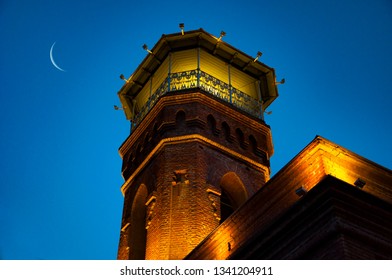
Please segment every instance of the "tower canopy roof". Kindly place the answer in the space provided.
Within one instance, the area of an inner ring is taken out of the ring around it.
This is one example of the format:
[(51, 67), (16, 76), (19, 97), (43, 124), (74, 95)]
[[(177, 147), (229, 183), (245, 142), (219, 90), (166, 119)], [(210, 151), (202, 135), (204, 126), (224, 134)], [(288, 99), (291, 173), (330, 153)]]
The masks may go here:
[(166, 35), (164, 34), (151, 50), (148, 50), (148, 54), (132, 75), (129, 78), (127, 83), (118, 92), (120, 99), (125, 96), (134, 98), (146, 84), (151, 76), (155, 73), (162, 63), (171, 52), (200, 48), (221, 60), (227, 63), (254, 78), (265, 82), (267, 90), (261, 92), (261, 98), (263, 110), (269, 106), (278, 96), (277, 88), (275, 82), (275, 73), (274, 69), (237, 49), (225, 42), (202, 29), (191, 31), (183, 33), (177, 33)]

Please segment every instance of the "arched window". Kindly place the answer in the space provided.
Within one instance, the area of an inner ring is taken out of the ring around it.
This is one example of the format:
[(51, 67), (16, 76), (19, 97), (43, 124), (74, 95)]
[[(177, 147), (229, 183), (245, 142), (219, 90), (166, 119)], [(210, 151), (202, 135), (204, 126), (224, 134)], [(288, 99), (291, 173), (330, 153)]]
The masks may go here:
[(222, 178), (220, 182), (221, 194), (220, 202), (221, 218), (221, 222), (228, 218), (233, 212), (247, 200), (248, 195), (244, 185), (241, 180), (236, 173), (232, 172), (227, 172)]
[(143, 184), (139, 186), (139, 187), (134, 198), (131, 211), (131, 217), (129, 235), (129, 249), (130, 247), (129, 255), (129, 259), (138, 260), (145, 260), (146, 242), (146, 231), (145, 227), (146, 211), (146, 205), (148, 192), (146, 186)]

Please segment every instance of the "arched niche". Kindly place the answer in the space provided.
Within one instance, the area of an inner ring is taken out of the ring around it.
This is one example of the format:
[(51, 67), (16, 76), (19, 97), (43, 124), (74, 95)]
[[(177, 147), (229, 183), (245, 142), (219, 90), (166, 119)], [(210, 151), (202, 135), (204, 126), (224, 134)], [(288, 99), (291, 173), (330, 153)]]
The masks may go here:
[(242, 148), (245, 148), (244, 138), (245, 140), (244, 134), (240, 128), (237, 128), (236, 130), (237, 140), (239, 144)]
[(176, 125), (179, 126), (183, 126), (185, 125), (186, 115), (184, 110), (179, 110), (176, 114)]
[(258, 146), (257, 141), (253, 135), (250, 135), (249, 137), (249, 141), (251, 148), (252, 152), (256, 154), (257, 152), (257, 148)]
[(129, 243), (130, 250), (129, 255), (129, 259), (140, 260), (145, 260), (146, 240), (146, 231), (145, 227), (146, 211), (146, 205), (148, 193), (147, 187), (143, 184), (141, 184), (138, 189), (135, 196), (132, 204), (129, 239), (130, 245)]
[(231, 133), (230, 130), (230, 126), (225, 122), (223, 122), (221, 126), (222, 126), (222, 130), (225, 138), (226, 140), (230, 141), (231, 134), (229, 133)]
[(207, 121), (208, 127), (214, 135), (217, 135), (216, 121), (214, 117), (210, 114), (207, 117)]

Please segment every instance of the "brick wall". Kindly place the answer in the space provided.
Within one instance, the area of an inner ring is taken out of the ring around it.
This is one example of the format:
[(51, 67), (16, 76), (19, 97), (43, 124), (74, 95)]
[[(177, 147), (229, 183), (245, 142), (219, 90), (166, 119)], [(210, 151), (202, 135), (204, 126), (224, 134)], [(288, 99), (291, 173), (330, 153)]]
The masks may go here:
[[(125, 198), (124, 203), (123, 226), (130, 222), (128, 232), (122, 233), (119, 249), (119, 258), (133, 258), (136, 245), (129, 235), (135, 225), (131, 220), (132, 212), (139, 211), (146, 212), (146, 233), (145, 259), (182, 259), (220, 224), (220, 202), (219, 197), (223, 188), (222, 179), (226, 174), (234, 174), (238, 181), (238, 186), (231, 186), (227, 191), (237, 195), (242, 193), (245, 198), (254, 194), (269, 178), (269, 158), (272, 153), (271, 137), (269, 128), (262, 120), (258, 120), (246, 115), (231, 107), (201, 93), (187, 93), (182, 95), (166, 96), (160, 100), (120, 148), (120, 153), (123, 157), (123, 176), (127, 180), (123, 187)], [(143, 185), (147, 187), (148, 193), (145, 207), (133, 207), (138, 188)]]

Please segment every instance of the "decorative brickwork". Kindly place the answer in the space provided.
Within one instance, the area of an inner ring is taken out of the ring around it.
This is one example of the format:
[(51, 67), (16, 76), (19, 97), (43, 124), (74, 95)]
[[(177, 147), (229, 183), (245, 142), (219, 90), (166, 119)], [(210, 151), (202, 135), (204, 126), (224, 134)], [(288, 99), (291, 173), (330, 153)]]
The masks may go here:
[(120, 90), (119, 96), (127, 119), (131, 121), (131, 133), (118, 150), (123, 160), (122, 173), (125, 182), (121, 188), (124, 198), (124, 205), (118, 253), (118, 259), (386, 259), (392, 258), (391, 222), (392, 182), (391, 171), (359, 156), (321, 137), (317, 137), (271, 179), (269, 165), (273, 150), (270, 128), (263, 120), (263, 112), (278, 96), (274, 69), (247, 55), (202, 30), (188, 32), (163, 36)]
[(125, 196), (118, 259), (182, 259), (189, 253), (225, 219), (268, 181), (270, 175), (269, 160), (273, 153), (270, 129), (263, 121), (263, 112), (277, 96), (274, 69), (256, 60), (200, 29), (186, 34), (164, 35), (118, 93), (125, 115), (131, 122), (131, 133), (118, 151), (123, 159), (122, 172), (125, 182), (121, 189)]
[[(233, 207), (237, 207), (262, 186), (269, 179), (269, 156), (272, 151), (269, 128), (261, 120), (240, 114), (235, 108), (231, 108), (202, 93), (196, 92), (186, 92), (180, 94), (165, 96), (160, 99), (155, 106), (124, 143), (120, 150), (124, 159), (123, 174), (126, 181), (122, 189), (125, 197), (123, 223), (127, 223), (133, 212), (143, 212), (146, 218), (145, 225), (146, 236), (145, 259), (182, 259), (191, 251), (212, 231), (219, 225), (221, 218), (220, 194), (223, 191), (236, 198), (233, 202)], [(148, 194), (145, 198), (145, 205), (139, 204), (135, 210), (135, 188), (141, 185), (148, 187)], [(222, 132), (222, 123), (226, 123), (234, 134), (230, 136), (230, 141)], [(121, 241), (119, 251), (119, 258), (127, 258), (127, 252), (124, 248), (126, 241)], [(128, 235), (128, 257), (132, 257), (133, 248), (136, 246)], [(136, 227), (131, 222), (130, 229)]]
[[(262, 188), (216, 229), (193, 251), (185, 258), (190, 259), (388, 259), (392, 258), (392, 237), (391, 230), (392, 204), (391, 171), (357, 155), (321, 137), (316, 137), (311, 143), (265, 184)], [(365, 185), (361, 188), (354, 184), (360, 176)], [(230, 242), (230, 251), (227, 247)]]

